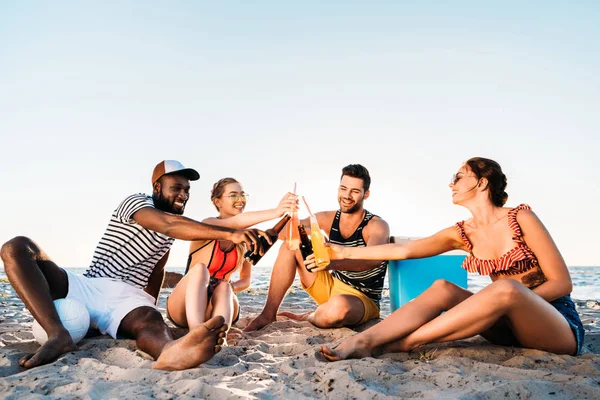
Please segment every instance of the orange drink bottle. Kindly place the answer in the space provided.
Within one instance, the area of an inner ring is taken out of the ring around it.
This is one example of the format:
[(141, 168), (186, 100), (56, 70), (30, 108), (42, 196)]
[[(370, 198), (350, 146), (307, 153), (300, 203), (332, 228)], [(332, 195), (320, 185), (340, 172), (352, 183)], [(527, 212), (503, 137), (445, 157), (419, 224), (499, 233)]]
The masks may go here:
[(311, 228), (311, 239), (316, 265), (320, 268), (328, 266), (330, 263), (330, 259), (329, 255), (328, 250), (324, 245), (325, 241), (323, 234), (321, 231), (315, 216), (311, 214), (310, 216)]
[(297, 228), (299, 224), (298, 212), (292, 212), (291, 219), (288, 223), (288, 232), (286, 242), (288, 250), (298, 250), (300, 242), (299, 232)]
[[(298, 212), (294, 211), (291, 215), (291, 219), (288, 223), (287, 228), (287, 234), (286, 245), (289, 250), (299, 250), (300, 240), (299, 232), (297, 228), (299, 224)], [(296, 184), (294, 184), (294, 195), (296, 192)]]

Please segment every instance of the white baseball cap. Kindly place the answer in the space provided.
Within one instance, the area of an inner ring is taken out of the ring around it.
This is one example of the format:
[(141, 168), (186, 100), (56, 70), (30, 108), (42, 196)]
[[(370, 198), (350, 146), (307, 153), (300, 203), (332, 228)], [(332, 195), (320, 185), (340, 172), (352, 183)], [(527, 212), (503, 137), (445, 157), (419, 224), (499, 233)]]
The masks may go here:
[(153, 171), (152, 178), (152, 185), (164, 175), (178, 173), (176, 174), (182, 175), (192, 181), (198, 180), (200, 177), (199, 173), (195, 170), (191, 168), (187, 168), (182, 165), (179, 161), (173, 160), (164, 160), (157, 164)]

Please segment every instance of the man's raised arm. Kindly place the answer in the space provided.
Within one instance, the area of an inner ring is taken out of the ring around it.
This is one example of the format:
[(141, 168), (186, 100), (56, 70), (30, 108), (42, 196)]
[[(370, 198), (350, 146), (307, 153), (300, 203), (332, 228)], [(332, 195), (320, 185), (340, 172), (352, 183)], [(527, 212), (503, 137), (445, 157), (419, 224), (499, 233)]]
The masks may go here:
[(230, 240), (236, 244), (245, 243), (251, 249), (262, 254), (263, 250), (259, 240), (259, 236), (263, 236), (271, 244), (271, 239), (266, 233), (257, 229), (244, 230), (228, 228), (202, 223), (183, 216), (168, 213), (149, 207), (145, 207), (134, 213), (133, 218), (138, 224), (145, 228), (165, 235), (176, 239), (185, 240), (200, 240), (205, 239), (226, 240)]

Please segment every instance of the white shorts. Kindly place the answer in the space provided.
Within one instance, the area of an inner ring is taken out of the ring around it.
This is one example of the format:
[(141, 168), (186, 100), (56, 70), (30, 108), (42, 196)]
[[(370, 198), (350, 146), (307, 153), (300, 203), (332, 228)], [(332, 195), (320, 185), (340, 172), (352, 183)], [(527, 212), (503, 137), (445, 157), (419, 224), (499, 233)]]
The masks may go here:
[(77, 300), (85, 305), (90, 315), (90, 326), (97, 329), (103, 334), (108, 334), (116, 339), (118, 329), (123, 318), (130, 312), (139, 307), (150, 307), (158, 310), (153, 297), (142, 290), (124, 282), (109, 278), (89, 278), (66, 271), (68, 279), (68, 293), (66, 298)]

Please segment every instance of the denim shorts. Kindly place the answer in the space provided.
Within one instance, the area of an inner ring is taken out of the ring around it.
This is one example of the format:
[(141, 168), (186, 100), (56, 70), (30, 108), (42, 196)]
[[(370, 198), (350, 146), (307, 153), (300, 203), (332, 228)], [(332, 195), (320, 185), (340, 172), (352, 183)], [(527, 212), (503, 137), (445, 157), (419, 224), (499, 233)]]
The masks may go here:
[(574, 303), (569, 295), (566, 295), (550, 302), (550, 304), (556, 308), (565, 318), (569, 324), (574, 334), (577, 345), (577, 350), (576, 355), (580, 355), (584, 344), (584, 328)]

